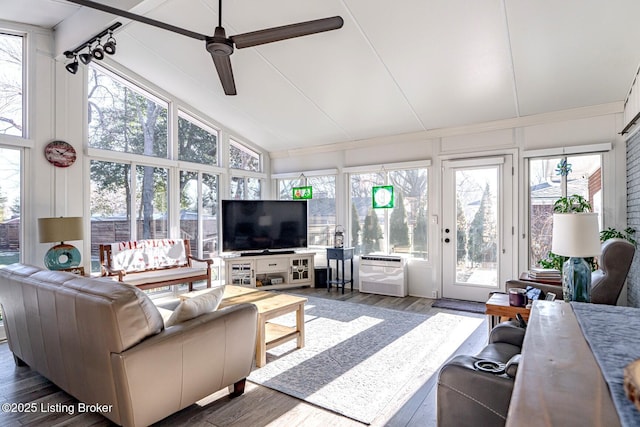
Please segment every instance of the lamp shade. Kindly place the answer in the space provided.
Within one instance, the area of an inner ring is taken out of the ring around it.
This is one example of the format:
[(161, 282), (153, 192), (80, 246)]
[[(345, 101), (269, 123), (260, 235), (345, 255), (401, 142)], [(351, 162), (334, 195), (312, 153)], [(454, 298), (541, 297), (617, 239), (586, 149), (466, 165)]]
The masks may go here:
[(601, 245), (599, 233), (598, 213), (568, 213), (564, 214), (553, 214), (552, 252), (558, 255), (570, 257), (592, 257), (601, 254)]
[(56, 217), (52, 218), (38, 218), (39, 239), (40, 243), (61, 242), (67, 241), (82, 240), (83, 238), (83, 217)]

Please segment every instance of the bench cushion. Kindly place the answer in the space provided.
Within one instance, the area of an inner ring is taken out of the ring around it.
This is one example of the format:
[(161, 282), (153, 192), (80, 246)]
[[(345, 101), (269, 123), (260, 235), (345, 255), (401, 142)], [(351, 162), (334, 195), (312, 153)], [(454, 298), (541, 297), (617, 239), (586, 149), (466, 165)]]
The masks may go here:
[[(198, 276), (202, 281), (202, 277), (207, 275), (207, 268), (189, 267), (182, 267), (180, 268), (168, 268), (164, 269), (130, 273), (124, 276), (124, 282), (136, 286), (152, 283), (181, 279), (197, 278)], [(118, 280), (117, 279), (114, 275), (114, 280)], [(185, 280), (186, 283), (189, 280)]]
[(112, 258), (111, 263), (111, 267), (116, 270), (123, 270), (128, 273), (153, 269), (163, 268), (187, 265), (186, 251), (184, 245), (184, 241), (180, 239), (150, 239), (144, 240), (112, 243), (111, 248)]

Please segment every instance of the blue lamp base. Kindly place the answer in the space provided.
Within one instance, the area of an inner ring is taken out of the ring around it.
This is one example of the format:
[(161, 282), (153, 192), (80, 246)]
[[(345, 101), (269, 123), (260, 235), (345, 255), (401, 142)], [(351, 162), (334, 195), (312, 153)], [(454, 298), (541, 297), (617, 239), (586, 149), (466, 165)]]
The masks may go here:
[(582, 258), (574, 257), (570, 257), (563, 265), (562, 276), (564, 300), (568, 302), (571, 301), (590, 302), (591, 284), (591, 269), (586, 261)]
[(44, 260), (45, 266), (50, 270), (58, 270), (72, 268), (76, 267), (80, 265), (81, 256), (79, 250), (71, 245), (62, 243), (49, 249), (45, 255)]

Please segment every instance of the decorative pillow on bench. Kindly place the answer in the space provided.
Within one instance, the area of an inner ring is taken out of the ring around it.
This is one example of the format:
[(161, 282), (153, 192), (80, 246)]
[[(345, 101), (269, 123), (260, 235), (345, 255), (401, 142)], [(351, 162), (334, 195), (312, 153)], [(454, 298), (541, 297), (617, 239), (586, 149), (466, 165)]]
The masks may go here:
[(224, 286), (219, 286), (193, 297), (182, 300), (165, 323), (165, 327), (169, 327), (197, 317), (203, 314), (217, 310), (223, 297), (224, 291)]

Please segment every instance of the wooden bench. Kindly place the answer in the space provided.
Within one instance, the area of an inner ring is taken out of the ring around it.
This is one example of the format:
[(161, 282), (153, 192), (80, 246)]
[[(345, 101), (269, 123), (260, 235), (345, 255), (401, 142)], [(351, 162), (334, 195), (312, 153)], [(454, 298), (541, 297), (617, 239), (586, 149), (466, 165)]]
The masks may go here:
[[(141, 289), (150, 289), (177, 284), (189, 283), (189, 291), (193, 291), (193, 281), (206, 281), (207, 288), (211, 288), (211, 271), (212, 259), (198, 259), (191, 255), (189, 240), (185, 239), (148, 239), (143, 240), (103, 244), (99, 246), (101, 270), (102, 276), (117, 277), (117, 281), (129, 283)], [(207, 265), (199, 267), (193, 265), (192, 260)]]

